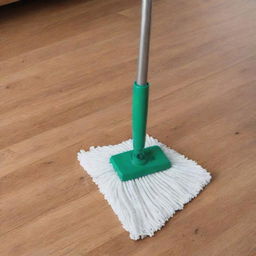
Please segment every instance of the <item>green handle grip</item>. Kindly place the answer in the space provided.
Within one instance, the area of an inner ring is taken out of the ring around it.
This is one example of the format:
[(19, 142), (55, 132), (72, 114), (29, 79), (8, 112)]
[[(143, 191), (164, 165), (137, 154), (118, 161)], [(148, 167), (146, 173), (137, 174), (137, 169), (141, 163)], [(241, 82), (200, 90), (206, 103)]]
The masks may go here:
[(146, 129), (147, 118), (148, 106), (149, 84), (143, 85), (139, 85), (135, 82), (134, 81), (133, 89), (132, 112), (132, 125), (133, 147), (133, 163), (137, 165), (145, 164), (146, 162), (146, 158), (144, 152)]

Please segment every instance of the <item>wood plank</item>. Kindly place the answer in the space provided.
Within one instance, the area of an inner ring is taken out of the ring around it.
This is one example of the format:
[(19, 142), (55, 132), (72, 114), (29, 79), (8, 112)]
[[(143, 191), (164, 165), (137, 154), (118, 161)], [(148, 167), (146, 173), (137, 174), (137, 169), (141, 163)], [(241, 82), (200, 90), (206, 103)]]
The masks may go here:
[(0, 0), (0, 6), (3, 5), (9, 4), (15, 2), (20, 1), (18, 0)]

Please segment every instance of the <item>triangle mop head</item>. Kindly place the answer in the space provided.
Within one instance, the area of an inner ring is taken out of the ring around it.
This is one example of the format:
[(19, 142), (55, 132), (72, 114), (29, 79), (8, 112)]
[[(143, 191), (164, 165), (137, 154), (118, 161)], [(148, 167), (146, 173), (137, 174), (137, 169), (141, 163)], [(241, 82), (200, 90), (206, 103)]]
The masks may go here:
[(196, 163), (164, 145), (148, 135), (146, 138), (146, 147), (157, 145), (160, 146), (173, 165), (165, 171), (155, 173), (129, 181), (121, 181), (117, 175), (109, 161), (111, 156), (120, 153), (133, 149), (132, 139), (123, 142), (117, 145), (113, 145), (100, 147), (91, 147), (89, 151), (81, 150), (78, 154), (78, 159), (81, 165), (87, 172), (98, 186), (100, 191), (108, 202), (119, 219), (124, 229), (130, 233), (130, 238), (136, 240), (141, 239), (147, 236), (153, 236), (156, 231), (160, 230), (167, 220), (173, 216), (175, 211), (183, 209), (184, 205), (197, 196), (200, 191), (210, 182), (211, 176), (208, 172)]

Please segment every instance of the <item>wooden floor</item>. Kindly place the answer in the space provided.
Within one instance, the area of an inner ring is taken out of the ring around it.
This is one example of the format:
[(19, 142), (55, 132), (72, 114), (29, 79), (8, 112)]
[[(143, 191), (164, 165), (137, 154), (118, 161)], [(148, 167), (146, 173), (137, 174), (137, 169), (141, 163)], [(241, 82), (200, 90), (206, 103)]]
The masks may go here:
[(116, 144), (131, 137), (130, 116), (131, 86), (135, 77), (140, 7), (140, 0), (79, 0), (39, 1), (34, 0), (15, 3), (0, 8), (0, 256), (163, 256), (167, 255), (176, 256), (256, 256), (256, 50), (256, 0), (183, 0), (154, 0), (150, 75), (151, 89), (149, 127), (149, 133), (171, 147), (195, 160), (212, 173), (213, 179), (210, 185), (182, 211), (178, 212), (155, 237), (137, 241), (131, 241), (110, 208), (89, 177), (79, 165), (75, 154), (82, 148), (87, 149), (92, 145)]

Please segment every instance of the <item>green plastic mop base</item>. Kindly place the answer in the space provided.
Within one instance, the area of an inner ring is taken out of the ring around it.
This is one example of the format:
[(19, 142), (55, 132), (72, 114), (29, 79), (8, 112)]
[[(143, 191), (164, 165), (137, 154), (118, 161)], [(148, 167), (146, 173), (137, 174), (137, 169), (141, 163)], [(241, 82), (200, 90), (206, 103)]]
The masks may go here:
[(144, 149), (145, 158), (147, 159), (146, 163), (141, 165), (135, 165), (132, 161), (133, 154), (133, 150), (111, 156), (110, 161), (119, 177), (123, 181), (125, 181), (138, 178), (144, 176), (157, 172), (165, 170), (171, 168), (171, 163), (165, 155), (159, 146), (152, 146)]

